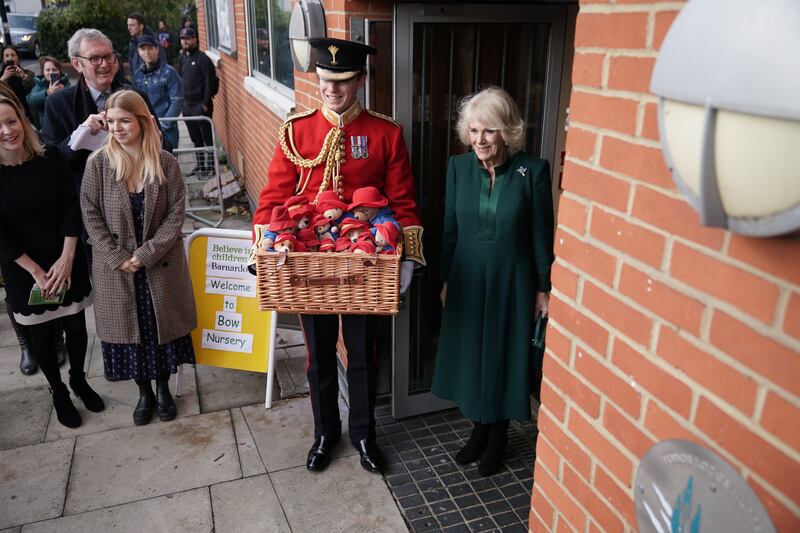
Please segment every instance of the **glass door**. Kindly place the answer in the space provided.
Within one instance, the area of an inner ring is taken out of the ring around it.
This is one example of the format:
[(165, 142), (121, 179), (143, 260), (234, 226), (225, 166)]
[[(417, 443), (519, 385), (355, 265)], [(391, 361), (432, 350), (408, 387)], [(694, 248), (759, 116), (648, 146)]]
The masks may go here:
[(417, 275), (394, 322), (393, 379), (393, 416), (399, 418), (446, 408), (451, 404), (435, 397), (430, 391), (435, 361), (441, 316), (440, 293), (440, 251), (447, 158), (467, 151), (454, 131), (460, 100), (488, 85), (504, 87), (519, 105), (527, 125), (527, 152), (551, 160), (555, 145), (566, 10), (563, 6), (518, 5), (398, 4), (395, 16), (395, 117), (404, 127), (405, 140), (409, 148), (418, 194), (418, 202), (425, 231), (423, 237), (427, 267), (422, 275)]

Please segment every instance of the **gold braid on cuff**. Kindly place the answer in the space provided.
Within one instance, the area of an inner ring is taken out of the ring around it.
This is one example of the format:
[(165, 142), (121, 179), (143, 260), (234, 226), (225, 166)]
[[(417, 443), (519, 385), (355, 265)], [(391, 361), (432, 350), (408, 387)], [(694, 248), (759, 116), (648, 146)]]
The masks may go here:
[(403, 228), (404, 244), (404, 249), (405, 259), (414, 261), (425, 267), (426, 263), (423, 253), (423, 245), (422, 241), (423, 227), (419, 226), (408, 226)]
[(256, 255), (258, 251), (262, 249), (262, 246), (264, 238), (264, 233), (267, 231), (268, 225), (264, 224), (255, 224), (253, 227), (254, 235), (255, 233), (254, 240), (247, 263), (248, 266), (256, 264)]

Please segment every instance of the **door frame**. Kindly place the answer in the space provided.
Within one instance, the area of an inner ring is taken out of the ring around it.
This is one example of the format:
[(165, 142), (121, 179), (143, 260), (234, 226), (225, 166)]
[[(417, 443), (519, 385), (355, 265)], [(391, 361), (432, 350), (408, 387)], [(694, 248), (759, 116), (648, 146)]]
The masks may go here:
[[(555, 172), (559, 167), (554, 160), (556, 143), (562, 69), (565, 45), (565, 30), (568, 10), (564, 5), (501, 4), (422, 4), (396, 3), (394, 7), (394, 22), (393, 117), (404, 127), (404, 139), (410, 152), (414, 148), (412, 144), (413, 110), (413, 60), (414, 24), (431, 22), (496, 23), (508, 22), (547, 23), (551, 28), (548, 45), (544, 102), (543, 103), (541, 157), (549, 161), (551, 171)], [(431, 392), (409, 395), (410, 307), (409, 300), (413, 295), (413, 284), (400, 308), (400, 312), (393, 322), (392, 377), (392, 414), (394, 418), (401, 418), (454, 407), (453, 403), (436, 397)], [(427, 253), (438, 253), (429, 249)]]

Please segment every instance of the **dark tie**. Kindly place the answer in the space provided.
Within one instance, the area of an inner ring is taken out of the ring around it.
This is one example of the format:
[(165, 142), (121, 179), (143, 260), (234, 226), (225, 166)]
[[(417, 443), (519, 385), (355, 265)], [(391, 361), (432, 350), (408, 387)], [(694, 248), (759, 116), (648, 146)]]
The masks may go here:
[(103, 111), (105, 104), (106, 101), (110, 94), (108, 91), (105, 91), (100, 93), (96, 100), (96, 104), (98, 111)]

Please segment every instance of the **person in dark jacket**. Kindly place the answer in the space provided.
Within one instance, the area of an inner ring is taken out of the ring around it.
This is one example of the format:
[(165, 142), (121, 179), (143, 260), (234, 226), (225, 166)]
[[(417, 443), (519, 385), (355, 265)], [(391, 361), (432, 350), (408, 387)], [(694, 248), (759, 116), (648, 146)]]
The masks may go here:
[(4, 82), (11, 88), (22, 105), (26, 115), (29, 120), (32, 118), (26, 97), (32, 89), (34, 85), (34, 73), (29, 70), (23, 68), (20, 64), (20, 59), (16, 49), (12, 46), (4, 46), (2, 49), (2, 65), (0, 65), (0, 81)]
[(158, 24), (159, 28), (157, 34), (158, 41), (160, 46), (164, 51), (167, 58), (167, 63), (172, 66), (175, 53), (176, 44), (174, 38), (174, 36), (166, 22), (160, 19)]
[[(138, 53), (138, 38), (144, 35), (151, 35), (155, 39), (156, 35), (150, 28), (146, 26), (144, 16), (140, 13), (132, 13), (128, 16), (127, 23), (127, 28), (130, 34), (129, 49), (129, 65), (131, 78), (141, 65), (141, 59)], [(159, 58), (166, 63), (168, 60), (164, 50), (160, 49), (159, 54)]]
[[(183, 105), (183, 117), (198, 116), (213, 117), (213, 88), (216, 77), (215, 68), (210, 58), (198, 48), (197, 32), (191, 28), (183, 28), (180, 33), (180, 38), (182, 50), (180, 58), (179, 69), (183, 83), (184, 98)], [(195, 147), (213, 146), (213, 142), (211, 126), (205, 121), (186, 121), (187, 129)], [(197, 174), (203, 176), (209, 176), (214, 170), (213, 153), (197, 152), (197, 165), (188, 175)]]
[(63, 72), (61, 64), (57, 59), (47, 56), (40, 56), (39, 61), (41, 69), (41, 74), (34, 77), (34, 87), (27, 96), (27, 101), (35, 124), (41, 129), (45, 103), (48, 96), (62, 90), (70, 85), (69, 77)]
[[(181, 113), (183, 102), (183, 90), (181, 78), (175, 69), (159, 58), (159, 45), (152, 36), (146, 34), (139, 37), (138, 44), (139, 55), (143, 61), (141, 67), (132, 74), (134, 87), (146, 92), (156, 112), (156, 117), (160, 119), (176, 117)], [(173, 147), (178, 147), (179, 135), (177, 122), (160, 122), (161, 128)]]

